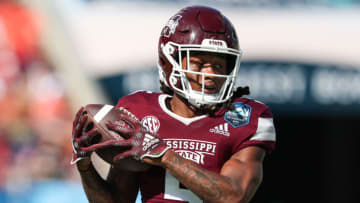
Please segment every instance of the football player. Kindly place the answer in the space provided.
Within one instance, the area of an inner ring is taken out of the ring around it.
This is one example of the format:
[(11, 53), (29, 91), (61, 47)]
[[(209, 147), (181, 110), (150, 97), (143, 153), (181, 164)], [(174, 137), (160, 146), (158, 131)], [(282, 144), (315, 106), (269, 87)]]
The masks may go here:
[[(84, 189), (90, 202), (135, 202), (139, 188), (144, 202), (249, 202), (255, 193), (262, 180), (263, 172), (262, 163), (266, 154), (274, 150), (275, 142), (275, 131), (272, 114), (268, 107), (262, 103), (242, 96), (249, 94), (249, 87), (235, 87), (242, 52), (239, 47), (238, 38), (234, 28), (230, 21), (216, 9), (200, 6), (193, 6), (182, 9), (169, 19), (161, 33), (158, 46), (159, 58), (158, 64), (162, 93), (156, 93), (141, 91), (131, 94), (119, 99), (117, 106), (125, 108), (139, 119), (147, 133), (141, 132), (133, 133), (131, 139), (111, 145), (125, 147), (130, 149), (117, 155), (115, 161), (130, 157), (151, 165), (148, 170), (141, 172), (126, 171), (113, 166), (105, 178), (100, 176), (89, 157), (89, 153), (84, 152), (77, 140), (90, 139), (92, 132), (85, 133), (81, 130), (87, 118), (81, 114), (82, 108), (78, 113), (74, 121), (73, 143), (76, 149), (74, 155), (82, 158), (77, 163)], [(118, 133), (124, 133), (122, 128), (115, 123), (108, 123), (109, 128)]]

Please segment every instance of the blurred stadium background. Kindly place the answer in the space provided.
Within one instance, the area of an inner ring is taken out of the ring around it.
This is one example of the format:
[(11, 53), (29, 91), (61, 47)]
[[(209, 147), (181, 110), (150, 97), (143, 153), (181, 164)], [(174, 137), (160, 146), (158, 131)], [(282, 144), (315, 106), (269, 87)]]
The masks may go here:
[(271, 107), (275, 116), (278, 140), (276, 152), (266, 158), (264, 166), (264, 181), (252, 202), (259, 203), (323, 202), (343, 203), (360, 202), (358, 195), (359, 160), (360, 110), (360, 0), (153, 0), (54, 0), (50, 1), (34, 0), (0, 0), (0, 203), (48, 203), (87, 202), (80, 184), (79, 174), (69, 163), (71, 155), (71, 127), (73, 115), (80, 106), (89, 103), (106, 103), (115, 104), (119, 97), (139, 89), (159, 91), (157, 71), (157, 42), (161, 28), (172, 14), (182, 7), (199, 4), (216, 7), (231, 19), (237, 30), (244, 55), (239, 74), (239, 85), (250, 85), (251, 97), (263, 101)]

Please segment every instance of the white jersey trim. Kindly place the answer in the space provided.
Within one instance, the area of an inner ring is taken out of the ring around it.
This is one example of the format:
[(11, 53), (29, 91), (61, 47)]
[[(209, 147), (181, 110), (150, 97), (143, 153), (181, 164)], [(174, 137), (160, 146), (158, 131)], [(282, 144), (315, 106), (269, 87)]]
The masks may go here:
[(160, 94), (158, 99), (160, 106), (163, 111), (170, 116), (186, 125), (190, 125), (191, 123), (204, 118), (208, 116), (206, 115), (204, 115), (191, 118), (185, 118), (176, 114), (169, 110), (166, 106), (166, 99), (171, 97), (170, 95), (162, 94)]
[(258, 121), (258, 125), (257, 130), (250, 140), (267, 141), (275, 141), (276, 139), (276, 135), (275, 128), (273, 122), (273, 118), (263, 118), (259, 117)]

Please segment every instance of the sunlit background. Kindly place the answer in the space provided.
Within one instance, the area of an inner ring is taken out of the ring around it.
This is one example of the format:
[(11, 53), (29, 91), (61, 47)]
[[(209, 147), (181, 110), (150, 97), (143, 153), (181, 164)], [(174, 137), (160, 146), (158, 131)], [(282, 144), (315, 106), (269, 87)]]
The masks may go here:
[(250, 85), (251, 97), (268, 104), (274, 113), (278, 139), (277, 148), (264, 162), (264, 180), (252, 202), (261, 203), (323, 202), (344, 203), (360, 202), (358, 195), (359, 160), (360, 112), (360, 0), (156, 0), (152, 1), (140, 0), (0, 0), (0, 203), (78, 203), (87, 202), (76, 169), (70, 165), (72, 120), (76, 111), (80, 106), (90, 103), (101, 103), (116, 104), (117, 98), (137, 90), (160, 91), (156, 66), (157, 58), (157, 42), (162, 27), (170, 17), (181, 8), (190, 5), (205, 5), (215, 7), (229, 17), (237, 30), (241, 47), (244, 53), (239, 75), (238, 85)]

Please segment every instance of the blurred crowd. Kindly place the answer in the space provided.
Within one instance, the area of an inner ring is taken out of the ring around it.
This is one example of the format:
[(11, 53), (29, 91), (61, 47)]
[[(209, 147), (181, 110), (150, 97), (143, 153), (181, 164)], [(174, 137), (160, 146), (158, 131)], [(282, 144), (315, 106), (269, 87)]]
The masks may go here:
[[(72, 150), (71, 141), (72, 120), (74, 112), (70, 108), (65, 89), (54, 68), (47, 60), (40, 47), (41, 20), (29, 10), (15, 1), (0, 0), (0, 203), (5, 202), (67, 202), (61, 191), (55, 188), (64, 188), (75, 192), (81, 190), (78, 174), (70, 164)], [(57, 195), (52, 195), (56, 191)]]

